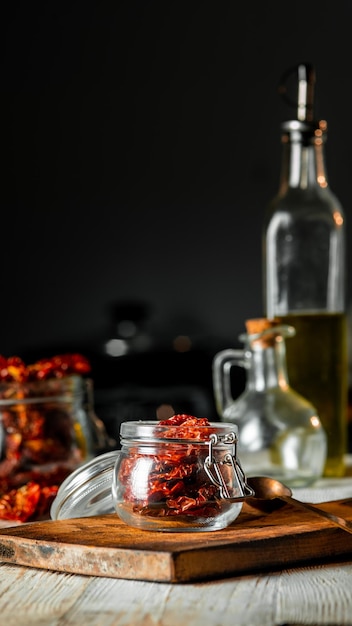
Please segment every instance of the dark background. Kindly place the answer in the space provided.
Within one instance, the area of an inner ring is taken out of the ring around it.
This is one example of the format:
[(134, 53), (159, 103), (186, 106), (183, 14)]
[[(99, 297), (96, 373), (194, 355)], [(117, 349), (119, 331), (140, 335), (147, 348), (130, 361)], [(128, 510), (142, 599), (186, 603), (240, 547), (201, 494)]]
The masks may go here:
[[(277, 192), (280, 170), (280, 122), (295, 115), (278, 96), (277, 87), (283, 71), (301, 61), (313, 62), (317, 72), (316, 117), (328, 119), (327, 165), (331, 187), (345, 207), (349, 242), (352, 228), (350, 194), (351, 162), (350, 134), (351, 102), (350, 96), (352, 4), (348, 0), (331, 2), (309, 0), (304, 5), (273, 0), (269, 2), (205, 1), (77, 1), (65, 2), (11, 2), (1, 13), (1, 75), (2, 129), (0, 353), (6, 356), (17, 354), (29, 360), (62, 351), (83, 350), (93, 361), (96, 388), (134, 386), (135, 400), (150, 391), (156, 402), (180, 399), (180, 409), (187, 409), (185, 398), (192, 397), (195, 410), (206, 410), (211, 402), (211, 359), (216, 350), (235, 344), (247, 318), (262, 315), (261, 246), (262, 221), (268, 200)], [(105, 341), (118, 335), (117, 321), (133, 317), (139, 331), (131, 340), (129, 357), (104, 357)], [(174, 351), (174, 337), (189, 336), (191, 351)], [(174, 391), (156, 397), (155, 388), (170, 385)], [(179, 386), (190, 389), (178, 396)], [(352, 295), (349, 280), (348, 304)]]

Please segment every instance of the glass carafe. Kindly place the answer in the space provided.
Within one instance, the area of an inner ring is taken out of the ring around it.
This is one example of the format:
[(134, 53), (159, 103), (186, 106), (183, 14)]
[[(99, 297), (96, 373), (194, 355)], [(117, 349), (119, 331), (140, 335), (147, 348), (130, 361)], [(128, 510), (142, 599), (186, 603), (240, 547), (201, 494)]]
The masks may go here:
[[(213, 363), (213, 379), (215, 400), (218, 413), (222, 421), (233, 422), (238, 425), (238, 454), (247, 476), (260, 475), (268, 475), (281, 480), (291, 487), (305, 486), (311, 484), (322, 475), (326, 459), (327, 445), (326, 435), (316, 410), (311, 403), (291, 388), (287, 377), (285, 347), (285, 339), (295, 335), (294, 327), (279, 324), (279, 321), (264, 319), (246, 321), (247, 333), (240, 336), (240, 340), (244, 342), (244, 350), (229, 349), (224, 350), (215, 355)], [(232, 398), (231, 385), (231, 369), (236, 365), (246, 368), (246, 384), (244, 392), (236, 399)]]

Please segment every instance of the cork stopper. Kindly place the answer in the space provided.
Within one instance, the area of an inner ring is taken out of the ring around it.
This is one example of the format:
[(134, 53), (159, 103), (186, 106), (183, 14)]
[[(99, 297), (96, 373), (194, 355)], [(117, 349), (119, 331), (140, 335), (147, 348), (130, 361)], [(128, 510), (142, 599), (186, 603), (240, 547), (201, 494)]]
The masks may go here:
[(270, 329), (274, 329), (280, 326), (280, 320), (275, 318), (274, 319), (262, 318), (256, 318), (254, 319), (250, 319), (245, 322), (247, 332), (249, 336), (256, 335), (258, 336), (254, 337), (252, 343), (261, 345), (265, 347), (273, 346), (275, 342), (277, 336), (280, 332), (275, 333), (275, 332), (270, 333)]

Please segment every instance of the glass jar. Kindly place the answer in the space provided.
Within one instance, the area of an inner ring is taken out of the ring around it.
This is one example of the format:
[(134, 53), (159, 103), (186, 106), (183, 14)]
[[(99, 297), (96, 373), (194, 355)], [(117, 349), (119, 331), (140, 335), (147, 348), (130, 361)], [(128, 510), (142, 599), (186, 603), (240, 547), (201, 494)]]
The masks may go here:
[(245, 476), (236, 455), (237, 445), (237, 427), (233, 424), (209, 424), (187, 432), (181, 425), (166, 426), (154, 421), (137, 421), (121, 423), (121, 449), (99, 456), (75, 471), (61, 486), (51, 508), (51, 517), (57, 520), (116, 512), (119, 518), (131, 526), (148, 530), (177, 532), (188, 531), (208, 531), (221, 529), (232, 523), (239, 515), (245, 498), (255, 494), (247, 484)]
[(247, 486), (243, 471), (236, 456), (237, 442), (237, 427), (233, 424), (210, 424), (210, 426), (199, 426), (188, 433), (183, 431), (182, 426), (161, 425), (157, 422), (144, 422), (126, 422), (121, 425), (121, 451), (114, 470), (112, 492), (117, 514), (129, 525), (143, 529), (174, 532), (218, 530), (227, 526), (237, 518), (241, 510), (243, 499), (254, 492)]
[(0, 468), (0, 488), (3, 493), (35, 480), (42, 485), (57, 485), (78, 466), (90, 458), (93, 453), (93, 425), (86, 409), (85, 402), (86, 380), (76, 374), (68, 377), (26, 382), (4, 382), (0, 384), (0, 439), (1, 445)]

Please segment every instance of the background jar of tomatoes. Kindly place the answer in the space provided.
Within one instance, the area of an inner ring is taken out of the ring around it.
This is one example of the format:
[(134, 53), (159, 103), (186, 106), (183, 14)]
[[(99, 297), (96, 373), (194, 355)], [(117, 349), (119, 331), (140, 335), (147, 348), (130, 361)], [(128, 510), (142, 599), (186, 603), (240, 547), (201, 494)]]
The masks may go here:
[(19, 521), (25, 521), (46, 515), (61, 483), (74, 469), (87, 460), (96, 452), (96, 429), (87, 397), (90, 381), (79, 375), (74, 374), (59, 378), (49, 378), (44, 380), (0, 382), (0, 519), (13, 519)]

